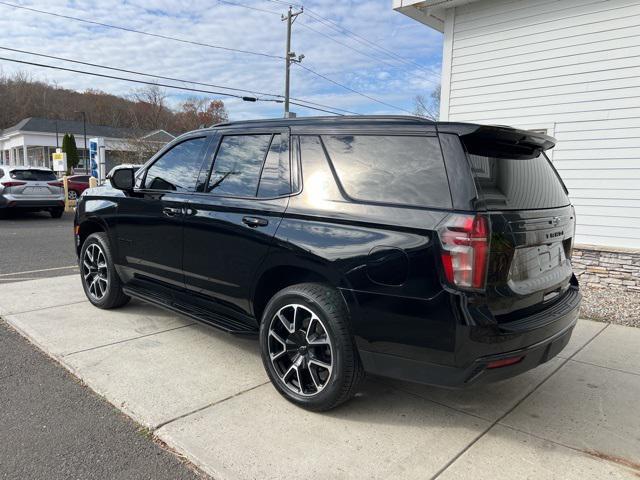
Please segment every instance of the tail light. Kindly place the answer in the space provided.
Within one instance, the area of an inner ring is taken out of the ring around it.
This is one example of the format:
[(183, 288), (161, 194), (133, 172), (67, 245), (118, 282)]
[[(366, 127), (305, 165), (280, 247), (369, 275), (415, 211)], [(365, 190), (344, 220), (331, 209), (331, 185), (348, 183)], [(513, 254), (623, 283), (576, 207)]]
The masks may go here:
[(438, 231), (442, 247), (441, 256), (446, 280), (452, 285), (464, 288), (482, 289), (485, 287), (490, 236), (488, 221), (484, 216), (453, 215), (448, 217)]
[(4, 182), (0, 182), (5, 187), (10, 187), (26, 185), (27, 183), (28, 182), (18, 181), (8, 181)]
[(52, 186), (57, 187), (63, 188), (64, 186), (63, 182), (59, 181), (54, 181), (56, 182), (48, 182), (48, 185)]

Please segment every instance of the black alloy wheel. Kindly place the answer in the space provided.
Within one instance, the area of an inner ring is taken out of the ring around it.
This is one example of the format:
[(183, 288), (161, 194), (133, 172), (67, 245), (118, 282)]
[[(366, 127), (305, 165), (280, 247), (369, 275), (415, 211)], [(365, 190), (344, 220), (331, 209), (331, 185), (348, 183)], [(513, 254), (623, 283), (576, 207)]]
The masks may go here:
[(263, 363), (272, 383), (281, 395), (298, 406), (314, 411), (323, 411), (331, 409), (346, 401), (354, 395), (364, 374), (351, 332), (349, 315), (343, 298), (337, 290), (323, 284), (305, 283), (288, 287), (275, 294), (264, 310), (260, 331), (261, 352)]
[(122, 291), (122, 284), (115, 269), (107, 235), (102, 232), (90, 234), (82, 245), (79, 259), (79, 263), (83, 288), (88, 299), (94, 306), (104, 309), (116, 308), (127, 303), (131, 299)]

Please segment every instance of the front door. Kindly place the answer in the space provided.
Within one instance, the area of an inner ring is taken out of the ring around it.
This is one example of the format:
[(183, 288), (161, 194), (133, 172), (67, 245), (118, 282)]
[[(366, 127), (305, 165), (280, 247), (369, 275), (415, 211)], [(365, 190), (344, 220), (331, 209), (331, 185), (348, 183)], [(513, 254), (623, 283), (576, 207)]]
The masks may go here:
[(143, 184), (130, 196), (121, 199), (118, 203), (118, 209), (116, 231), (118, 247), (118, 263), (125, 271), (129, 280), (145, 280), (162, 283), (176, 287), (184, 287), (184, 276), (182, 270), (182, 256), (184, 215), (189, 197), (196, 189), (196, 184), (209, 138), (206, 135), (187, 139), (171, 147), (155, 161), (143, 173)]
[(250, 293), (255, 272), (268, 251), (288, 203), (288, 196), (291, 192), (289, 142), (288, 130), (273, 132), (259, 132), (248, 134), (223, 133), (218, 142), (217, 151), (210, 176), (199, 192), (191, 196), (185, 218), (184, 263), (185, 282), (188, 289), (199, 293), (211, 300), (218, 312), (256, 325), (250, 318)]

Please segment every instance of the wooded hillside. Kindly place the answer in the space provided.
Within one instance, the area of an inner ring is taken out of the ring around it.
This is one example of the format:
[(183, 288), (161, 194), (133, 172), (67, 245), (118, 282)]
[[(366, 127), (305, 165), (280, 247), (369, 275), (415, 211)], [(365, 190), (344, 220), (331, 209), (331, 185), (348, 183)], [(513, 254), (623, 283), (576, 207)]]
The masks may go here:
[(169, 107), (166, 93), (155, 85), (133, 91), (126, 98), (95, 90), (80, 92), (63, 88), (48, 82), (36, 81), (25, 74), (20, 73), (10, 76), (0, 74), (0, 129), (14, 125), (26, 117), (41, 117), (68, 120), (81, 120), (80, 111), (86, 112), (88, 123), (126, 128), (142, 131), (161, 129), (177, 134), (198, 128), (203, 125), (207, 126), (229, 119), (224, 104), (221, 100), (196, 97), (189, 98), (174, 109)]

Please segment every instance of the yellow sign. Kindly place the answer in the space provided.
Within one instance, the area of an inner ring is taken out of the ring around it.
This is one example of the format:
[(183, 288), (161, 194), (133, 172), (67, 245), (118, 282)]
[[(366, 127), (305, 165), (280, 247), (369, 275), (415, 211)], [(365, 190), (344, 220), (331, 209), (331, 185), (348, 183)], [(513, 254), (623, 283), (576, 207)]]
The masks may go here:
[(67, 167), (66, 162), (66, 153), (60, 152), (56, 152), (52, 154), (53, 166), (53, 170), (57, 172), (65, 172)]

